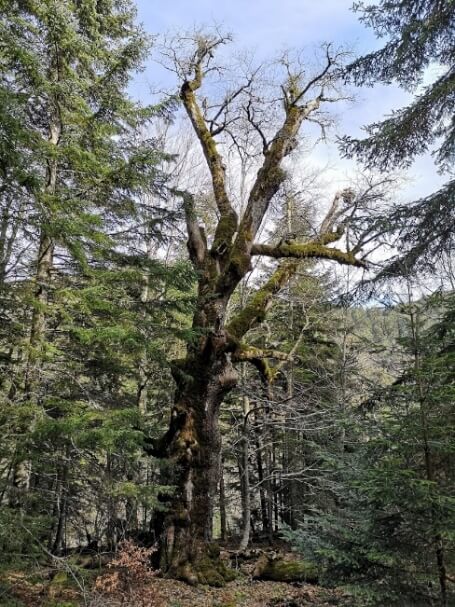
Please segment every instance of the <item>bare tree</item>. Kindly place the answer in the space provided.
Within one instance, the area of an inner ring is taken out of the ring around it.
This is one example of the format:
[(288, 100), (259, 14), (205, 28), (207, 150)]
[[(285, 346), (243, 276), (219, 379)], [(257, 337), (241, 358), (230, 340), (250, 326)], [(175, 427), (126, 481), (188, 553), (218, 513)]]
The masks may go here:
[[(188, 345), (185, 358), (172, 363), (173, 376), (177, 386), (168, 431), (161, 439), (147, 441), (147, 451), (155, 456), (170, 459), (175, 463), (176, 489), (162, 535), (162, 565), (168, 574), (191, 582), (219, 582), (225, 573), (220, 565), (212, 563), (210, 575), (206, 574), (212, 536), (212, 518), (219, 478), (221, 440), (218, 424), (219, 410), (224, 398), (238, 383), (236, 363), (249, 362), (259, 370), (264, 382), (270, 382), (275, 371), (269, 360), (288, 360), (288, 354), (249, 346), (244, 340), (248, 332), (262, 323), (275, 295), (285, 286), (305, 259), (320, 259), (362, 268), (366, 262), (357, 256), (358, 250), (346, 250), (329, 246), (343, 239), (344, 229), (342, 221), (346, 207), (351, 205), (353, 196), (351, 191), (337, 194), (317, 233), (310, 241), (292, 238), (273, 244), (255, 242), (272, 201), (286, 179), (285, 160), (297, 146), (299, 132), (304, 121), (313, 120), (324, 123), (323, 108), (342, 96), (336, 87), (338, 68), (343, 56), (329, 45), (324, 48), (323, 65), (313, 72), (304, 69), (302, 62), (291, 60), (288, 54), (274, 66), (274, 73), (253, 69), (245, 70), (243, 80), (234, 86), (230, 77), (222, 67), (214, 62), (214, 54), (230, 39), (217, 32), (206, 35), (201, 33), (167, 43), (162, 50), (168, 65), (179, 77), (181, 100), (204, 154), (210, 176), (218, 217), (213, 236), (210, 240), (198, 219), (194, 196), (186, 191), (179, 191), (185, 213), (189, 255), (198, 277), (198, 292), (192, 324), (195, 337)], [(239, 141), (246, 127), (256, 135), (260, 145), (261, 163), (240, 217), (228, 192), (225, 166), (221, 150)], [(237, 286), (252, 269), (252, 258), (259, 256), (280, 260), (270, 277), (255, 291), (240, 312), (227, 319), (228, 305)], [(227, 85), (221, 98), (212, 77)], [(254, 84), (262, 78), (263, 88), (258, 91)], [(208, 94), (216, 100), (212, 103), (208, 99)]]

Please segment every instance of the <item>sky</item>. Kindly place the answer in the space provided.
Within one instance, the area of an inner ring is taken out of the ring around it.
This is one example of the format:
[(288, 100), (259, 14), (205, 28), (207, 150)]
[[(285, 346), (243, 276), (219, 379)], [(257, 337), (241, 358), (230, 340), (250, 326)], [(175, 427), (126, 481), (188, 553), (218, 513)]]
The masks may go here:
[[(195, 26), (219, 24), (223, 30), (233, 34), (235, 48), (252, 50), (258, 59), (270, 58), (286, 48), (305, 48), (310, 50), (322, 42), (331, 42), (348, 48), (356, 54), (363, 54), (381, 46), (383, 41), (376, 39), (374, 33), (363, 25), (356, 14), (351, 10), (352, 0), (227, 0), (216, 2), (212, 0), (136, 0), (139, 20), (151, 35), (190, 30)], [(396, 86), (377, 86), (355, 90), (355, 101), (344, 110), (337, 125), (336, 134), (357, 136), (362, 133), (362, 126), (379, 120), (393, 109), (397, 109), (410, 101), (410, 96)], [(441, 182), (431, 159), (428, 155), (417, 160), (407, 175), (408, 180), (400, 195), (403, 199), (419, 197), (435, 190)], [(333, 186), (342, 187), (356, 169), (353, 162), (340, 160), (336, 144), (321, 144), (312, 153), (313, 166), (330, 166), (334, 181), (340, 181)], [(146, 100), (151, 90), (159, 88), (163, 81), (163, 72), (155, 62), (149, 60), (145, 70), (136, 77), (131, 91), (134, 96)]]

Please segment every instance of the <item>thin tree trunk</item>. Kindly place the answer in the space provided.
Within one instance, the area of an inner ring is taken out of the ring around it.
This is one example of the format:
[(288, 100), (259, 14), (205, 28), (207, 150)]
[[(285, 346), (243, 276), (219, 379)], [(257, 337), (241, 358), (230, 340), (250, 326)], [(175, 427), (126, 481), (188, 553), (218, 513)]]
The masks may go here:
[[(267, 516), (267, 508), (265, 492), (264, 487), (264, 471), (262, 457), (262, 442), (258, 435), (256, 435), (256, 462), (258, 477), (260, 504), (262, 527), (263, 533), (268, 534), (269, 530), (269, 522)], [(255, 424), (259, 423), (256, 417)]]
[(57, 522), (54, 541), (53, 542), (51, 550), (53, 554), (58, 555), (62, 553), (64, 545), (64, 533), (66, 521), (68, 498), (68, 489), (67, 482), (69, 466), (68, 461), (65, 461), (59, 470), (57, 482), (56, 499)]
[[(15, 218), (12, 218), (10, 211), (12, 204), (12, 199), (5, 206), (2, 211), (0, 222), (0, 287), (5, 283), (7, 272), (7, 268), (11, 260), (14, 246), (17, 240), (19, 228), (23, 220), (23, 211), (24, 203), (21, 203), (15, 214)], [(0, 190), (0, 194), (2, 194), (1, 188)]]
[(221, 540), (226, 542), (227, 536), (227, 524), (226, 501), (225, 487), (224, 474), (224, 459), (222, 456), (220, 467), (220, 493), (219, 497), (220, 519), (220, 524)]
[(271, 546), (274, 540), (273, 527), (273, 496), (272, 473), (272, 466), (271, 447), (270, 442), (271, 438), (269, 433), (267, 438), (268, 440), (265, 446), (265, 467), (266, 471), (265, 482), (266, 505), (268, 526), (267, 530), (268, 534), (268, 540)]
[(238, 550), (245, 550), (249, 543), (250, 538), (251, 504), (249, 474), (249, 434), (248, 425), (250, 409), (250, 404), (248, 396), (243, 396), (243, 421), (242, 430), (241, 453), (241, 490), (242, 512), (242, 535)]
[(414, 370), (417, 384), (420, 414), (422, 437), (425, 466), (426, 478), (429, 483), (429, 488), (431, 503), (431, 513), (432, 525), (435, 530), (433, 539), (435, 547), (435, 557), (440, 587), (441, 607), (448, 607), (447, 586), (447, 572), (445, 563), (444, 546), (442, 535), (437, 529), (437, 515), (432, 497), (433, 491), (432, 486), (435, 480), (429, 437), (428, 423), (427, 419), (425, 390), (422, 381), (420, 355), (420, 341), (418, 327), (418, 320), (412, 311), (410, 315), (414, 349)]
[[(138, 530), (139, 523), (138, 522), (138, 505), (136, 497), (127, 497), (125, 504), (125, 509), (126, 531), (136, 534)], [(125, 475), (128, 481), (137, 484), (141, 482), (140, 468), (141, 462), (141, 460), (130, 469), (125, 471)], [(126, 460), (126, 467), (130, 463)]]
[[(265, 411), (264, 420), (264, 426), (265, 444), (264, 449), (265, 471), (266, 469), (265, 478), (266, 502), (268, 526), (268, 539), (270, 544), (273, 545), (274, 538), (273, 529), (273, 508), (274, 504), (273, 487), (272, 447), (273, 437), (271, 421), (271, 408), (268, 406)], [(267, 395), (269, 402), (273, 402), (273, 392), (270, 383), (267, 388)]]
[(272, 448), (272, 467), (273, 471), (272, 484), (273, 497), (274, 511), (274, 528), (276, 534), (279, 530), (279, 483), (276, 471), (277, 468), (276, 463), (276, 443), (273, 431), (272, 432), (273, 439)]

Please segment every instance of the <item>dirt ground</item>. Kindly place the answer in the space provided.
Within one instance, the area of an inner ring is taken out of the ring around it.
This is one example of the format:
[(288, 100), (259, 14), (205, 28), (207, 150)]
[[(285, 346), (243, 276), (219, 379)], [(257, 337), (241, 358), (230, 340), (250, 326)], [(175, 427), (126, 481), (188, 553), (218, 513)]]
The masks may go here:
[(252, 581), (247, 578), (230, 583), (223, 589), (203, 588), (192, 588), (185, 585), (167, 580), (159, 580), (163, 596), (167, 598), (169, 607), (253, 607), (302, 607), (313, 606), (326, 607), (340, 604), (341, 593), (326, 591), (318, 587), (304, 584), (294, 585), (283, 583), (260, 581)]

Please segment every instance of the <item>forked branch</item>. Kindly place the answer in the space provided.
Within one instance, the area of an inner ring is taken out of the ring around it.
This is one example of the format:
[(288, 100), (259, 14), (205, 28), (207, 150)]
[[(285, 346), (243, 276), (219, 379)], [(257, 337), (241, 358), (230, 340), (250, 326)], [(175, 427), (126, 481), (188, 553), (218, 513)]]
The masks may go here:
[(225, 41), (221, 38), (211, 44), (202, 39), (198, 41), (198, 49), (194, 56), (192, 65), (193, 77), (184, 81), (180, 90), (180, 97), (200, 143), (211, 175), (214, 196), (220, 215), (220, 219), (216, 231), (212, 250), (218, 254), (223, 247), (222, 254), (226, 253), (227, 244), (230, 243), (238, 225), (237, 215), (232, 206), (226, 191), (225, 176), (225, 168), (213, 135), (208, 127), (195, 93), (202, 85), (204, 74), (204, 64), (213, 52), (214, 48)]
[(188, 237), (187, 246), (192, 263), (197, 268), (201, 267), (204, 261), (207, 250), (207, 241), (204, 229), (198, 222), (194, 202), (194, 198), (192, 194), (186, 191), (175, 190), (174, 193), (183, 199), (183, 207), (186, 223)]

